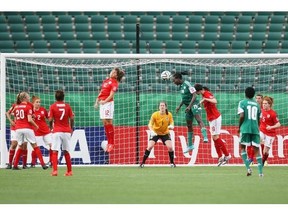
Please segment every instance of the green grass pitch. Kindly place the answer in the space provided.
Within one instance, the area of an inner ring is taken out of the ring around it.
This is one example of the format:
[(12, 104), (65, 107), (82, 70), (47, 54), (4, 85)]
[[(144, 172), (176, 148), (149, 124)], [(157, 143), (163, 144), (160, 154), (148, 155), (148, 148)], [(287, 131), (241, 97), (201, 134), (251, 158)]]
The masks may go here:
[(64, 177), (65, 167), (59, 167), (59, 175), (55, 177), (50, 176), (51, 169), (43, 170), (39, 167), (32, 169), (16, 171), (12, 170), (0, 169), (0, 203), (3, 204), (264, 204), (268, 203), (275, 204), (288, 204), (288, 189), (287, 185), (288, 173), (288, 167), (282, 166), (278, 167), (274, 166), (270, 166), (264, 167), (264, 179), (259, 179), (256, 165), (252, 167), (253, 173), (252, 177), (247, 177), (244, 166), (202, 167), (179, 167), (175, 168), (165, 167), (146, 167), (142, 169), (137, 167), (73, 167), (74, 176), (70, 177)]

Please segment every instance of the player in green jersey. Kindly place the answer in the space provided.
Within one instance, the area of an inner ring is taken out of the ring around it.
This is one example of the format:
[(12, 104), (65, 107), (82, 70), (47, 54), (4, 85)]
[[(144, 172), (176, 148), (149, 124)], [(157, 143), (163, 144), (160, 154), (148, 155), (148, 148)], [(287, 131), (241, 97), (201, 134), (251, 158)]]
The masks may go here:
[(184, 105), (186, 106), (185, 112), (186, 114), (186, 120), (188, 132), (188, 140), (187, 138), (188, 144), (187, 149), (184, 150), (184, 153), (186, 153), (193, 150), (194, 146), (192, 141), (193, 137), (193, 123), (194, 117), (201, 128), (201, 132), (203, 136), (203, 141), (207, 143), (208, 142), (207, 133), (206, 129), (201, 116), (201, 106), (199, 105), (199, 101), (197, 97), (196, 91), (193, 85), (189, 82), (185, 80), (183, 80), (182, 75), (182, 74), (178, 72), (173, 75), (173, 83), (179, 87), (181, 94), (182, 100), (178, 107), (176, 109), (176, 113), (179, 111), (183, 104)]
[(259, 152), (260, 142), (259, 127), (261, 110), (259, 105), (254, 99), (255, 91), (253, 87), (247, 87), (245, 90), (246, 99), (240, 101), (238, 106), (239, 122), (240, 142), (240, 146), (241, 156), (247, 170), (247, 176), (251, 176), (252, 172), (250, 165), (249, 159), (247, 157), (246, 146), (253, 146), (254, 152), (258, 165), (257, 164), (259, 175), (259, 177), (263, 177), (263, 167), (262, 160), (261, 156)]

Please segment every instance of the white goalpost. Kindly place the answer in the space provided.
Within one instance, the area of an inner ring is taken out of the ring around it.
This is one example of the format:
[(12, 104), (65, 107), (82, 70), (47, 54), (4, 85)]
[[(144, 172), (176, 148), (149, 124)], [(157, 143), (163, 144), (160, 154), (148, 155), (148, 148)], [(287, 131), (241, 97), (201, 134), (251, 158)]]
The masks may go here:
[[(181, 72), (184, 79), (194, 84), (199, 83), (209, 88), (218, 100), (217, 106), (222, 115), (222, 132), (221, 136), (233, 158), (228, 162), (233, 165), (242, 164), (239, 149), (237, 105), (240, 100), (245, 99), (244, 91), (246, 87), (253, 86), (258, 94), (273, 96), (275, 104), (273, 108), (277, 113), (282, 126), (277, 131), (277, 136), (273, 144), (268, 161), (268, 165), (288, 165), (288, 159), (288, 131), (287, 116), (288, 110), (287, 89), (288, 54), (164, 54), (22, 54), (1, 54), (1, 76), (0, 87), (1, 91), (0, 112), (1, 119), (0, 134), (1, 138), (0, 147), (1, 167), (5, 167), (8, 160), (8, 152), (10, 144), (10, 126), (6, 118), (5, 113), (16, 100), (16, 95), (22, 91), (27, 91), (31, 95), (38, 95), (41, 99), (41, 105), (48, 110), (50, 105), (54, 102), (54, 92), (59, 89), (63, 89), (65, 93), (65, 101), (70, 104), (75, 114), (75, 126), (70, 145), (72, 165), (136, 165), (140, 163), (148, 143), (148, 124), (151, 114), (158, 109), (159, 101), (166, 101), (170, 112), (172, 112), (175, 123), (175, 129), (170, 131), (175, 154), (175, 164), (180, 165), (217, 165), (217, 156), (210, 133), (204, 108), (202, 112), (202, 118), (208, 131), (209, 143), (203, 143), (201, 132), (195, 120), (193, 125), (195, 150), (191, 153), (183, 153), (187, 140), (187, 131), (184, 107), (176, 114), (175, 110), (181, 101), (181, 97), (178, 87), (170, 80), (161, 80), (160, 73), (166, 70), (172, 73)], [(99, 118), (99, 110), (95, 110), (93, 106), (100, 89), (102, 81), (107, 78), (110, 72), (115, 66), (125, 70), (125, 75), (114, 98), (115, 104), (114, 124), (115, 128), (115, 148), (111, 153), (107, 153), (102, 149), (106, 142), (106, 138), (102, 123)], [(169, 165), (168, 149), (159, 142), (154, 147), (147, 161), (147, 165)], [(48, 161), (48, 150), (39, 142), (46, 162)], [(28, 164), (31, 160), (30, 153), (31, 149), (28, 149)], [(60, 164), (65, 162), (61, 155), (59, 159)]]

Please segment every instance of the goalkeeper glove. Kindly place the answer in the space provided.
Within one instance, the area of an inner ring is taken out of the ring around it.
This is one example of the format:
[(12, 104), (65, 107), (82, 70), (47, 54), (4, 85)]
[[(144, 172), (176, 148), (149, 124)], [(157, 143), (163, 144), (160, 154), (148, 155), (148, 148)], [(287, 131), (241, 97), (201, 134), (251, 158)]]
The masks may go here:
[(150, 136), (153, 137), (158, 135), (152, 130), (150, 130)]

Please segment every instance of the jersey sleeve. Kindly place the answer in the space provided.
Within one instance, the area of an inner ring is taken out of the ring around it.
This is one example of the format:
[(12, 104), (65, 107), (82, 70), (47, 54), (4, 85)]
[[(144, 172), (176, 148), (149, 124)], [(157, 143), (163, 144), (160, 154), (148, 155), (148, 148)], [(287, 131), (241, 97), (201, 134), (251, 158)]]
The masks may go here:
[(118, 88), (118, 83), (116, 82), (112, 84), (112, 86), (111, 91), (116, 92)]
[(68, 107), (69, 111), (68, 110), (69, 114), (69, 118), (75, 117), (74, 116), (74, 114), (70, 105), (68, 103)]
[(48, 116), (49, 119), (52, 119), (54, 117), (53, 114), (53, 105), (51, 105), (49, 109)]
[(237, 113), (238, 115), (244, 112), (244, 109), (242, 104), (243, 104), (241, 100), (238, 105), (238, 109)]

